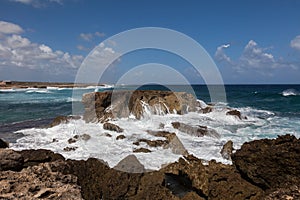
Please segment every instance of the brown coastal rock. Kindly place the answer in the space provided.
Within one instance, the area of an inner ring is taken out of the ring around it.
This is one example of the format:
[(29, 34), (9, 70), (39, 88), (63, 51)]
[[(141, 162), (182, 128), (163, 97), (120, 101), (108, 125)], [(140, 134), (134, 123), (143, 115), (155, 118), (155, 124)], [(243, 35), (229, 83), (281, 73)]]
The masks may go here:
[(239, 119), (242, 120), (242, 116), (240, 111), (236, 110), (231, 110), (227, 112), (226, 111), (226, 115), (230, 115), (235, 116)]
[(83, 119), (88, 122), (104, 122), (112, 118), (118, 118), (127, 117), (132, 113), (138, 120), (144, 115), (144, 110), (143, 106), (147, 105), (152, 114), (164, 114), (174, 112), (178, 114), (183, 114), (189, 111), (196, 111), (197, 105), (197, 101), (195, 97), (191, 94), (183, 92), (159, 91), (153, 91), (149, 90), (145, 91), (137, 90), (135, 91), (111, 91), (91, 93), (85, 94), (82, 99), (82, 101), (85, 107), (85, 113)]
[(9, 170), (18, 171), (22, 169), (24, 161), (24, 159), (21, 154), (17, 152), (10, 149), (0, 149), (0, 171), (4, 171)]
[(4, 171), (0, 172), (0, 199), (14, 200), (15, 199), (51, 199), (60, 200), (58, 199), (67, 200), (78, 200), (82, 199), (81, 194), (80, 188), (77, 184), (77, 178), (73, 175), (64, 175), (60, 172), (56, 172), (52, 171), (53, 166), (55, 169), (57, 165), (61, 165), (60, 161), (52, 163), (44, 163), (26, 168), (19, 172), (8, 171)]
[(103, 124), (103, 129), (113, 131), (120, 133), (124, 131), (122, 128), (117, 125), (110, 123), (107, 122)]
[(172, 122), (172, 124), (173, 128), (177, 129), (182, 132), (186, 133), (190, 135), (200, 137), (204, 136), (208, 136), (212, 137), (219, 138), (220, 136), (216, 131), (212, 129), (207, 127), (208, 126), (200, 126), (202, 125), (192, 126), (184, 123), (178, 122)]
[(62, 123), (69, 123), (69, 121), (73, 119), (76, 120), (80, 119), (80, 116), (58, 116), (54, 118), (52, 122), (47, 126), (49, 127), (53, 127), (58, 125)]
[(285, 188), (290, 185), (300, 185), (300, 139), (298, 139), (294, 136), (290, 135), (283, 135), (285, 136), (280, 136), (276, 139), (265, 139), (244, 143), (241, 148), (232, 155), (232, 159), (234, 164), (240, 172), (245, 179), (260, 187), (265, 190), (277, 188)]
[[(243, 199), (261, 199), (263, 192), (261, 189), (251, 184), (242, 178), (238, 172), (234, 167), (230, 165), (226, 165), (213, 161), (209, 162), (209, 165), (203, 165), (201, 160), (191, 155), (183, 157), (185, 158), (180, 158), (178, 162), (173, 163), (162, 169), (167, 176), (173, 177), (172, 182), (177, 181), (179, 185), (184, 183), (185, 187), (184, 191), (181, 186), (181, 193), (176, 195), (183, 196), (190, 192), (194, 192), (200, 197), (207, 199), (234, 199), (238, 200)], [(178, 188), (172, 192), (178, 193)]]
[(221, 154), (224, 159), (231, 160), (231, 157), (233, 149), (233, 142), (230, 140), (226, 142), (223, 146), (220, 153), (221, 153)]

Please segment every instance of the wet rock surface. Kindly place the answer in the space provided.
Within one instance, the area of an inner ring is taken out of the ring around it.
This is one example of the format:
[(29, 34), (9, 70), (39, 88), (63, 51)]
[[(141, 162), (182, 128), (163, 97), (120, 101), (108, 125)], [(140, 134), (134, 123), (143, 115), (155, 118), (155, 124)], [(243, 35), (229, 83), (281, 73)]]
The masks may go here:
[(70, 120), (77, 120), (81, 118), (80, 116), (58, 116), (54, 118), (53, 121), (46, 127), (53, 127), (63, 123), (69, 123)]
[[(0, 163), (12, 160), (17, 163), (18, 171), (11, 171), (11, 168), (0, 168), (0, 199), (102, 199), (183, 199), (234, 199), (238, 200), (243, 199), (299, 199), (300, 195), (299, 188), (300, 161), (299, 157), (300, 147), (300, 141), (293, 136), (285, 135), (272, 140), (266, 139), (246, 143), (232, 155), (233, 165), (225, 165), (211, 160), (205, 165), (202, 160), (190, 155), (185, 155), (176, 162), (170, 164), (157, 171), (148, 171), (139, 161), (136, 156), (132, 155), (125, 157), (112, 169), (102, 160), (91, 158), (85, 161), (65, 160), (61, 155), (45, 150), (29, 150), (16, 152), (10, 149), (0, 149), (1, 154)], [(157, 135), (164, 135), (167, 139), (166, 132), (156, 132)]]
[(117, 125), (110, 123), (107, 122), (103, 124), (103, 129), (113, 131), (120, 133), (124, 131), (122, 128)]
[(230, 140), (226, 142), (223, 146), (220, 152), (223, 158), (229, 160), (231, 160), (231, 156), (233, 151), (233, 142)]
[(109, 119), (127, 117), (132, 114), (138, 119), (143, 118), (145, 106), (152, 114), (163, 114), (170, 113), (183, 114), (192, 111), (197, 111), (197, 106), (198, 104), (196, 98), (191, 94), (183, 92), (159, 91), (149, 90), (145, 91), (138, 90), (134, 91), (115, 91), (114, 93), (110, 91), (102, 92), (90, 93), (83, 95), (82, 101), (85, 107), (85, 113), (83, 119), (87, 122), (105, 122), (109, 120)]
[(178, 122), (172, 122), (172, 124), (173, 128), (177, 129), (182, 132), (186, 133), (193, 136), (201, 137), (206, 136), (218, 138), (221, 136), (214, 130), (205, 126), (197, 125), (199, 126), (192, 126), (184, 123)]

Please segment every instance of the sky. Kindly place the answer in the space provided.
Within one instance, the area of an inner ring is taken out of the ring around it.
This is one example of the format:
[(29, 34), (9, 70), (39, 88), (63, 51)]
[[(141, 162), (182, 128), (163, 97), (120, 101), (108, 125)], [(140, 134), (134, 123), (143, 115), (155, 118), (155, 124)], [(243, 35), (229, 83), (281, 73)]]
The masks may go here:
[[(205, 1), (201, 0), (163, 0), (154, 0), (150, 1), (142, 0), (0, 0), (0, 80), (39, 81), (50, 81), (73, 82), (84, 60), (93, 49), (105, 41), (110, 41), (111, 45), (104, 48), (102, 59), (108, 59), (120, 57), (107, 69), (101, 82), (115, 83), (125, 74), (137, 66), (149, 63), (158, 63), (172, 67), (185, 77), (190, 83), (203, 83), (203, 78), (190, 63), (171, 52), (167, 52), (154, 49), (145, 49), (122, 55), (118, 52), (118, 44), (109, 38), (120, 33), (132, 29), (146, 27), (160, 27), (177, 31), (193, 39), (205, 49), (218, 68), (225, 84), (300, 84), (300, 0), (253, 0), (249, 1), (231, 0), (226, 1), (218, 0)], [(173, 45), (180, 45), (175, 40)], [(135, 77), (139, 80), (138, 73)]]

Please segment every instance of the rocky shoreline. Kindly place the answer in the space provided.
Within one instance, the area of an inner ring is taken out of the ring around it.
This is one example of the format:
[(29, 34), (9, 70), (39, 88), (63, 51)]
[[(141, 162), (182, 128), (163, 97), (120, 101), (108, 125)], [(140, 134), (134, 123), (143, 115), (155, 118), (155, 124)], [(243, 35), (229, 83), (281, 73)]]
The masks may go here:
[(108, 167), (104, 161), (92, 158), (85, 161), (67, 160), (61, 155), (48, 150), (32, 150), (14, 151), (8, 148), (0, 148), (0, 199), (119, 199), (202, 199), (289, 199), (300, 199), (300, 139), (290, 135), (284, 135), (274, 139), (264, 139), (246, 143), (232, 155), (233, 165), (225, 165), (212, 160), (205, 164), (202, 160), (190, 155), (184, 156), (174, 163), (169, 164), (158, 171), (139, 173), (129, 173)]
[[(138, 138), (132, 145), (138, 147), (129, 155), (112, 168), (104, 161), (93, 157), (86, 160), (68, 160), (61, 155), (46, 149), (14, 151), (8, 148), (8, 144), (0, 139), (0, 199), (112, 199), (139, 199), (208, 200), (212, 199), (216, 200), (227, 199), (237, 200), (246, 199), (254, 200), (259, 199), (300, 199), (300, 140), (292, 135), (284, 135), (274, 139), (263, 139), (245, 143), (233, 153), (233, 146), (231, 141), (227, 142), (220, 153), (223, 157), (232, 161), (231, 165), (220, 164), (214, 160), (208, 161), (202, 160), (189, 153), (185, 148), (175, 133), (163, 130), (164, 124), (160, 124), (159, 129), (147, 130), (148, 134), (162, 139), (152, 140), (145, 138)], [(115, 93), (116, 97), (112, 99), (112, 92), (90, 93), (83, 96), (83, 103), (85, 110), (83, 118), (86, 122), (103, 123), (103, 129), (117, 133), (116, 141), (124, 139), (123, 128), (113, 123), (114, 118), (135, 116), (136, 120), (142, 118), (146, 109), (153, 114), (166, 114), (170, 113), (183, 114), (190, 111), (202, 113), (209, 113), (214, 109), (213, 105), (207, 105), (198, 101), (189, 94), (163, 91), (121, 91)], [(165, 164), (159, 170), (151, 171), (141, 164), (134, 153), (151, 153), (151, 147), (160, 147), (170, 149), (175, 154), (182, 155), (177, 162)], [(178, 121), (171, 122), (173, 128), (194, 137), (208, 137), (219, 138), (220, 136), (215, 130), (203, 125), (194, 126)], [(78, 120), (77, 116), (61, 117), (56, 118), (49, 127), (57, 126), (61, 123), (67, 123), (71, 120)], [(89, 140), (92, 136), (81, 133), (67, 140), (69, 144), (76, 144), (80, 140)], [(225, 109), (226, 115), (231, 115), (240, 120), (247, 118), (236, 110)], [(63, 151), (76, 151), (75, 146), (67, 147)], [(108, 132), (106, 137), (113, 137)], [(141, 148), (140, 143), (145, 144)]]
[(103, 86), (103, 84), (81, 84), (58, 82), (32, 82), (14, 81), (10, 81), (2, 82), (0, 81), (0, 89), (17, 89), (36, 88), (45, 88), (49, 87), (68, 88), (79, 87), (96, 86)]

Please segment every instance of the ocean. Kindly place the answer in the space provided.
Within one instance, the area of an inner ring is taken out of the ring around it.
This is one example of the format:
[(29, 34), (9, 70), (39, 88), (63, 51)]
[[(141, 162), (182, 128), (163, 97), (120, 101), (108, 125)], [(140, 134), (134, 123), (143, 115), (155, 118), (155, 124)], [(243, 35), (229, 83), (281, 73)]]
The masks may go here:
[[(162, 139), (147, 134), (147, 130), (158, 130), (161, 123), (165, 125), (164, 130), (175, 133), (189, 152), (200, 158), (207, 160), (213, 159), (228, 164), (232, 162), (221, 157), (220, 151), (222, 147), (228, 140), (232, 140), (236, 150), (245, 142), (265, 138), (275, 138), (279, 135), (290, 134), (300, 137), (300, 85), (225, 85), (227, 102), (220, 102), (229, 108), (239, 110), (246, 119), (241, 120), (233, 116), (226, 115), (226, 108), (216, 108), (213, 112), (205, 114), (195, 113), (188, 113), (183, 115), (171, 114), (160, 116), (147, 113), (141, 121), (133, 118), (113, 120), (113, 123), (118, 125), (124, 129), (125, 140), (116, 140), (119, 133), (104, 130), (102, 124), (86, 123), (82, 120), (72, 120), (67, 124), (63, 124), (50, 128), (44, 128), (55, 116), (72, 114), (72, 104), (81, 105), (81, 95), (87, 92), (113, 90), (110, 86), (100, 87), (75, 88), (77, 94), (76, 98), (72, 95), (73, 90), (69, 88), (57, 88), (51, 87), (40, 89), (35, 88), (0, 90), (0, 137), (10, 142), (11, 148), (19, 150), (32, 148), (34, 149), (43, 148), (52, 150), (72, 159), (86, 159), (90, 157), (94, 157), (105, 160), (112, 167), (116, 165), (120, 160), (129, 155), (137, 148), (133, 143), (139, 138), (152, 139)], [(176, 161), (180, 155), (173, 154), (170, 149), (164, 149), (160, 147), (147, 147), (145, 143), (138, 147), (144, 147), (150, 149), (151, 153), (135, 153), (136, 157), (149, 169), (158, 169), (164, 164)], [(206, 126), (215, 130), (220, 134), (220, 138), (205, 137), (198, 137), (185, 134), (172, 127), (171, 123), (177, 121), (195, 126), (199, 125)], [(210, 97), (206, 85), (192, 85), (196, 96), (203, 103), (210, 103)], [(68, 141), (72, 136), (86, 134), (92, 137), (88, 140), (80, 140), (69, 145)], [(146, 85), (139, 89), (161, 90), (167, 88), (157, 85)], [(176, 86), (176, 91), (185, 91), (185, 86)], [(135, 87), (123, 86), (115, 89), (131, 89)], [(65, 147), (74, 147), (73, 151), (66, 151)], [(107, 137), (108, 132), (112, 137)]]

